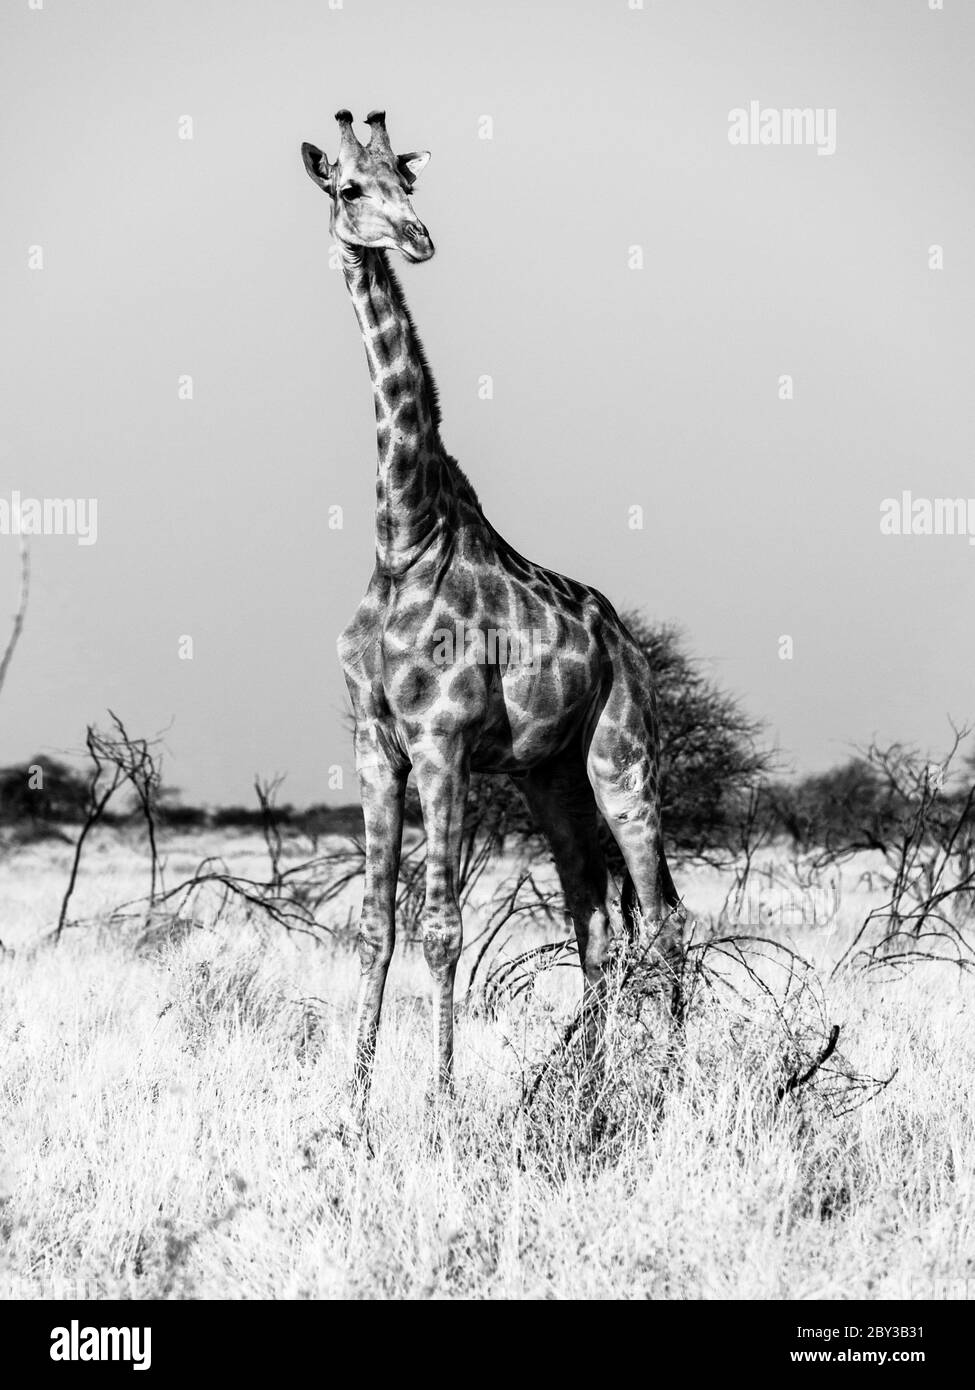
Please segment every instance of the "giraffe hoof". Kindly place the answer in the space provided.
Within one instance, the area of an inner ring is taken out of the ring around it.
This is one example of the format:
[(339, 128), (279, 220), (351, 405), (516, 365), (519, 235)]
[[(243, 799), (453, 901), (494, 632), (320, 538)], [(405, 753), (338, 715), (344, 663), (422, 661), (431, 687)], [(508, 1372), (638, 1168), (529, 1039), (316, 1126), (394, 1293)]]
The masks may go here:
[(335, 1133), (343, 1148), (356, 1153), (364, 1148), (369, 1157), (373, 1157), (373, 1152), (365, 1116), (355, 1111), (352, 1106), (346, 1104), (341, 1110)]

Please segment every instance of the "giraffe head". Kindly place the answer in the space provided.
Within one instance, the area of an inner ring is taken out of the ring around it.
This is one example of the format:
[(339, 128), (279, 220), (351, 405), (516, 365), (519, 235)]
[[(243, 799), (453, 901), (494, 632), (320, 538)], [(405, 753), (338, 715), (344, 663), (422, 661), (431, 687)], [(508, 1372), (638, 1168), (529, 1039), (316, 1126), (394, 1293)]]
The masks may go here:
[(331, 197), (331, 233), (345, 246), (356, 248), (385, 248), (399, 250), (408, 261), (427, 261), (434, 253), (434, 246), (425, 226), (417, 218), (411, 202), (411, 192), (417, 176), (429, 160), (429, 152), (394, 155), (386, 130), (384, 112), (373, 111), (365, 118), (371, 129), (369, 144), (362, 146), (354, 133), (351, 114), (345, 109), (335, 114), (341, 134), (337, 159), (333, 164), (319, 148), (306, 142), (301, 149), (307, 174)]

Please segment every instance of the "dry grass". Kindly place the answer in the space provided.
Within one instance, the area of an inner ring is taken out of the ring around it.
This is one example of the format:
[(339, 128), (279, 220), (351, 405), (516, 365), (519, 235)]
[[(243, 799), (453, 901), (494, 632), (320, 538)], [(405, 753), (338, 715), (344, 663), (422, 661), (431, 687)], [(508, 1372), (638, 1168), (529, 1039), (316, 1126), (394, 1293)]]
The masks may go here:
[[(632, 1108), (608, 1155), (596, 1159), (552, 1142), (516, 1113), (522, 1076), (548, 1047), (578, 988), (575, 972), (553, 972), (530, 998), (493, 1017), (463, 1009), (459, 1023), (459, 1094), (453, 1109), (437, 1120), (427, 1111), (427, 974), (419, 953), (399, 951), (391, 975), (373, 1099), (372, 1157), (343, 1148), (334, 1133), (348, 1062), (348, 1032), (357, 971), (348, 947), (270, 937), (235, 919), (137, 947), (135, 934), (95, 927), (69, 933), (56, 949), (41, 942), (55, 919), (66, 849), (27, 849), (0, 864), (0, 1000), (2, 1152), (0, 1179), (0, 1296), (191, 1297), (479, 1297), (880, 1298), (930, 1294), (932, 1280), (975, 1275), (975, 1033), (971, 985), (936, 966), (884, 983), (854, 977), (828, 987), (830, 1017), (843, 1024), (843, 1050), (861, 1072), (897, 1077), (873, 1102), (835, 1120), (813, 1090), (778, 1109), (769, 1103), (772, 1061), (754, 1037), (733, 1040), (717, 1003), (693, 1011), (682, 1064), (668, 1072), (655, 1103)], [(85, 912), (96, 914), (141, 891), (145, 868), (135, 849), (107, 836), (97, 843), (79, 894)], [(848, 900), (838, 934), (808, 932), (800, 945), (828, 956), (859, 912)], [(187, 842), (170, 849), (171, 877), (191, 868), (207, 847)], [(244, 868), (253, 844), (236, 849)]]

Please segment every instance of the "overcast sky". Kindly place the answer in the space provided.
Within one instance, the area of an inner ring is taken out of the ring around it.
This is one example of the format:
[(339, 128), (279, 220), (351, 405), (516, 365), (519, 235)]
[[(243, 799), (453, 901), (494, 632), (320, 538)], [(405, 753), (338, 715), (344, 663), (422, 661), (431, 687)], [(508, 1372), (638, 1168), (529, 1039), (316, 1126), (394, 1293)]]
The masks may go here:
[[(248, 801), (253, 773), (287, 773), (286, 796), (298, 803), (356, 795), (335, 644), (371, 573), (375, 429), (366, 361), (341, 275), (328, 268), (327, 202), (304, 174), (298, 147), (308, 139), (336, 155), (334, 110), (385, 107), (394, 146), (433, 151), (415, 198), (439, 254), (400, 275), (442, 392), (445, 441), (478, 488), (488, 516), (518, 550), (685, 631), (690, 648), (743, 700), (800, 770), (824, 768), (873, 733), (939, 747), (953, 717), (973, 718), (975, 551), (964, 536), (882, 536), (881, 503), (886, 497), (973, 497), (975, 6), (952, 0), (933, 13), (925, 0), (678, 0), (507, 3), (206, 0), (9, 0), (0, 16), (2, 387), (0, 496), (96, 498), (97, 542), (37, 537), (28, 623), (0, 702), (0, 762), (79, 748), (86, 723), (113, 707), (136, 733), (167, 730), (167, 779), (195, 800)], [(835, 147), (730, 144), (729, 112), (750, 105), (835, 110)], [(0, 534), (0, 617), (16, 604), (17, 541)], [(345, 766), (345, 788), (327, 789), (329, 766)], [(331, 506), (343, 507), (344, 528), (327, 529)], [(928, 268), (933, 244), (943, 245), (944, 269)], [(179, 377), (190, 375), (194, 399), (179, 399)], [(781, 376), (793, 377), (794, 399), (780, 400)], [(493, 399), (478, 398), (481, 376), (493, 377)]]

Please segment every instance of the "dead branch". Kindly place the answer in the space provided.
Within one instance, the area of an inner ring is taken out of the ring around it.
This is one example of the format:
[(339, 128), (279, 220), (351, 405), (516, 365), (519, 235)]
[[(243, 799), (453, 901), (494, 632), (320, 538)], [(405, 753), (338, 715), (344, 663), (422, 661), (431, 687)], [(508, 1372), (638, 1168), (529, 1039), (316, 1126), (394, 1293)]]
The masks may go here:
[(283, 776), (279, 775), (272, 779), (263, 779), (255, 774), (254, 787), (259, 804), (262, 818), (262, 830), (271, 866), (271, 882), (279, 889), (282, 881), (281, 862), (283, 851), (283, 839), (276, 806), (277, 795), (284, 780)]
[(782, 1085), (777, 1088), (776, 1099), (779, 1103), (788, 1094), (800, 1088), (809, 1081), (834, 1052), (839, 1038), (840, 1028), (839, 1024), (833, 1024), (826, 1046), (808, 1069), (801, 1075), (795, 1073)]
[(101, 744), (93, 726), (87, 726), (86, 743), (93, 766), (92, 774), (89, 782), (82, 826), (76, 841), (68, 883), (61, 904), (54, 940), (59, 941), (66, 924), (69, 905), (76, 885), (85, 841), (91, 831), (101, 820), (123, 777), (122, 769), (114, 763), (109, 774), (106, 770)]
[(12, 657), (22, 632), (28, 604), (30, 584), (30, 549), (25, 535), (20, 535), (20, 585), (18, 603), (13, 622), (11, 633), (0, 661), (0, 692), (2, 690)]

